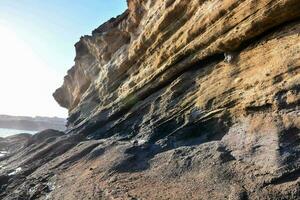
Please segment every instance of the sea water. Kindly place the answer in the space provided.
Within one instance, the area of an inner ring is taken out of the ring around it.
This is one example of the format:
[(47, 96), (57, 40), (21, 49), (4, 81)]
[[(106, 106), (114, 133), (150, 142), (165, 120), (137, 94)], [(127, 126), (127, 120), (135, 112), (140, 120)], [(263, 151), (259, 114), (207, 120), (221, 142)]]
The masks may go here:
[(22, 133), (26, 133), (33, 134), (37, 132), (38, 131), (30, 131), (24, 130), (8, 129), (0, 128), (0, 137), (6, 137)]

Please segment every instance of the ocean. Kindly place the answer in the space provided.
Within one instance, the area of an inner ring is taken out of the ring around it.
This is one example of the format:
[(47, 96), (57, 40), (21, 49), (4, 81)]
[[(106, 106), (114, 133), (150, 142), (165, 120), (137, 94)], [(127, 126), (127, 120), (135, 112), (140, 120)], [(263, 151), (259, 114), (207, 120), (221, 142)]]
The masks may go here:
[(32, 134), (37, 133), (37, 131), (28, 131), (24, 130), (8, 129), (0, 128), (0, 137), (6, 137), (17, 134), (23, 133), (27, 133)]

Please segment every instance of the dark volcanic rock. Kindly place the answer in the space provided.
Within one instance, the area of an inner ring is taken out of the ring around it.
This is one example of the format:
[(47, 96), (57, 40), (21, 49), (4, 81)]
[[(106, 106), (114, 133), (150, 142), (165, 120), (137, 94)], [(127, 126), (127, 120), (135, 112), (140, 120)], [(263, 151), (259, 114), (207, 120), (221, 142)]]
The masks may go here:
[(300, 5), (298, 0), (237, 1), (227, 0), (202, 1), (196, 0), (128, 0), (129, 8), (125, 13), (97, 28), (91, 36), (84, 36), (76, 45), (75, 64), (65, 77), (63, 86), (53, 94), (59, 104), (69, 109), (68, 130), (67, 134), (56, 133), (38, 134), (31, 143), (1, 162), (2, 199), (53, 199), (57, 200), (94, 199), (229, 199), (285, 199), (298, 200), (300, 195), (300, 72)]

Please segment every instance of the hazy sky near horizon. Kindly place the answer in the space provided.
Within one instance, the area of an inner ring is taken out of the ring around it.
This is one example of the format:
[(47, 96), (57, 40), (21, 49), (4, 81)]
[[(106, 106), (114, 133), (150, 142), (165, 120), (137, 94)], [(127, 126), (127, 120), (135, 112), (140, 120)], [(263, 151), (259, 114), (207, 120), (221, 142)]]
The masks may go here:
[(27, 116), (53, 116), (66, 117), (67, 113), (66, 109), (60, 108), (51, 95), (62, 83), (67, 70), (74, 64), (73, 60), (75, 56), (74, 44), (79, 40), (80, 36), (91, 34), (92, 30), (96, 28), (105, 21), (122, 13), (126, 8), (126, 0), (112, 0), (110, 1), (98, 0), (0, 0), (0, 114), (18, 115)]

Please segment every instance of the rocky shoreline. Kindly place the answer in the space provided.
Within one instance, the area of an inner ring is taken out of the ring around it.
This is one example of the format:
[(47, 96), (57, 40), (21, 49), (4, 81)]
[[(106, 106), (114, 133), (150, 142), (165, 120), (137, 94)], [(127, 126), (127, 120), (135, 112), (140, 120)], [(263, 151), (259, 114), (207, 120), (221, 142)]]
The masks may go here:
[[(299, 200), (300, 194), (300, 5), (298, 0), (235, 1), (229, 0), (128, 0), (128, 9), (121, 15), (110, 20), (93, 31), (92, 36), (83, 36), (75, 46), (76, 50), (75, 65), (69, 70), (62, 86), (53, 95), (59, 104), (69, 110), (68, 129), (65, 133), (52, 130), (47, 130), (33, 136), (23, 135), (0, 141), (0, 149), (10, 152), (0, 162), (0, 198), (5, 200), (18, 199), (51, 199), (55, 200), (94, 199), (213, 199), (248, 200), (276, 199)], [(12, 149), (1, 148), (5, 146)]]
[(18, 116), (0, 115), (0, 128), (11, 129), (23, 130), (30, 131), (37, 131), (35, 132), (41, 131), (47, 129), (54, 129), (64, 131), (66, 130), (66, 119), (54, 117), (30, 117)]

